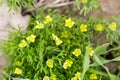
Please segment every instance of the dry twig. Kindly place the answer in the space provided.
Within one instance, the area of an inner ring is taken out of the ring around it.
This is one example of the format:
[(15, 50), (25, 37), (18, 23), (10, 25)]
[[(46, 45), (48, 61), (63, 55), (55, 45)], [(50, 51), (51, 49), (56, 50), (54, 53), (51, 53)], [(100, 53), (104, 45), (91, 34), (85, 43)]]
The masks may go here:
[(23, 15), (27, 15), (25, 14), (33, 12), (40, 8), (49, 8), (47, 7), (52, 8), (56, 8), (65, 6), (70, 5), (74, 3), (74, 1), (70, 1), (62, 0), (54, 0), (54, 1), (49, 3), (47, 2), (45, 1), (47, 0), (40, 0), (36, 5), (36, 6), (30, 9), (26, 9), (23, 13)]

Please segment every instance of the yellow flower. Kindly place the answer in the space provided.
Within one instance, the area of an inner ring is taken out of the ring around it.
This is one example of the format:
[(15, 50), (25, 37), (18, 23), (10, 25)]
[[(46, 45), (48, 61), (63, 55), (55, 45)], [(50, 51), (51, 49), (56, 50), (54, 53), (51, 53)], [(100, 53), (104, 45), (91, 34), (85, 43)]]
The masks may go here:
[(36, 36), (32, 34), (33, 35), (28, 36), (26, 39), (30, 42), (34, 42), (36, 37)]
[(88, 48), (86, 45), (86, 49), (88, 50), (90, 56), (93, 56), (94, 52), (95, 51), (91, 48)]
[(94, 52), (95, 51), (91, 48), (89, 48), (89, 55), (92, 56), (93, 56)]
[(73, 23), (75, 22), (71, 20), (71, 18), (67, 19), (65, 22), (65, 26), (71, 28), (72, 28), (75, 23)]
[(17, 68), (16, 68), (14, 73), (17, 74), (21, 74), (22, 73), (21, 69)]
[(24, 40), (23, 40), (19, 43), (19, 47), (26, 47), (27, 46), (27, 42)]
[(53, 61), (50, 59), (46, 61), (46, 65), (50, 68), (53, 68)]
[(87, 25), (83, 24), (81, 24), (80, 27), (81, 32), (86, 32), (87, 30)]
[(69, 67), (71, 67), (73, 63), (70, 59), (69, 59), (65, 60), (65, 61), (63, 65), (63, 68), (66, 69)]
[(53, 80), (57, 80), (56, 77), (56, 75), (52, 74), (54, 75), (51, 75), (50, 79)]
[(79, 49), (75, 49), (73, 53), (77, 58), (81, 53), (81, 50)]
[(72, 77), (71, 80), (78, 80), (76, 77)]
[(82, 0), (82, 3), (87, 3), (87, 0)]
[(63, 43), (64, 42), (60, 39), (58, 37), (55, 41), (57, 46)]
[(114, 22), (110, 24), (109, 27), (111, 30), (115, 30), (116, 29), (116, 25), (118, 25)]
[(52, 34), (52, 36), (53, 40), (57, 40), (59, 38), (54, 34)]
[(66, 31), (62, 32), (62, 33), (61, 37), (64, 38), (69, 38), (69, 33)]
[(52, 34), (53, 40), (55, 40), (55, 42), (57, 46), (63, 43), (64, 42), (60, 39), (54, 34)]
[(40, 24), (37, 20), (37, 26), (36, 24), (35, 28), (40, 29), (44, 28), (44, 26), (41, 22)]
[(50, 80), (48, 76), (44, 76), (43, 80)]
[(75, 75), (76, 78), (79, 79), (81, 78), (81, 73), (79, 72), (78, 71)]
[(64, 62), (63, 67), (65, 69), (69, 68), (68, 67), (68, 64)]
[(49, 23), (53, 20), (52, 19), (48, 14), (45, 18), (45, 23)]
[(91, 80), (96, 79), (98, 79), (96, 74), (91, 74), (90, 77)]
[(18, 61), (16, 62), (15, 63), (16, 66), (21, 66), (23, 64), (19, 61)]
[(97, 24), (96, 26), (96, 30), (101, 31), (103, 31), (103, 26), (101, 24)]

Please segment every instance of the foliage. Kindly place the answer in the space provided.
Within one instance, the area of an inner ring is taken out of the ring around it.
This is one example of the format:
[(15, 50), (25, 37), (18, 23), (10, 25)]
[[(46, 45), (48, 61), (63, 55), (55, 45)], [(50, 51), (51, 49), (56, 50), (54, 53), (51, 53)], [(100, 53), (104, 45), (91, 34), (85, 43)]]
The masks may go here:
[(11, 9), (14, 9), (18, 10), (18, 8), (24, 8), (22, 7), (27, 8), (31, 8), (35, 5), (35, 1), (33, 0), (2, 0), (5, 4), (6, 2), (8, 6), (10, 6), (9, 12)]
[[(9, 62), (8, 67), (4, 70), (6, 70), (6, 72), (9, 76), (4, 75), (3, 79), (8, 80), (9, 77), (21, 78), (25, 79), (38, 80), (68, 80), (84, 80), (97, 79), (101, 80), (105, 79), (107, 80), (111, 80), (116, 79), (114, 80), (119, 80), (119, 76), (117, 76), (111, 73), (110, 73), (109, 69), (103, 64), (113, 61), (120, 61), (120, 57), (119, 56), (111, 60), (107, 60), (103, 57), (100, 56), (108, 52), (107, 47), (111, 44), (109, 43), (108, 43), (101, 45), (93, 43), (91, 41), (95, 35), (99, 35), (105, 33), (105, 35), (109, 35), (110, 33), (119, 32), (119, 28), (117, 26), (118, 22), (116, 21), (113, 22), (117, 25), (112, 25), (113, 21), (106, 22), (105, 20), (101, 19), (97, 20), (94, 18), (90, 18), (89, 20), (77, 19), (73, 18), (63, 15), (62, 16), (54, 12), (50, 12), (49, 15), (45, 16), (42, 11), (38, 11), (35, 18), (31, 18), (30, 24), (28, 30), (24, 32), (22, 32), (13, 28), (16, 32), (12, 32), (11, 31), (9, 40), (5, 41), (4, 46), (4, 52), (8, 53)], [(113, 37), (118, 37), (118, 35), (110, 35)], [(106, 72), (101, 71), (105, 68)], [(109, 49), (109, 51), (114, 51), (113, 49)], [(112, 26), (112, 28), (110, 27), (108, 26)]]
[[(4, 52), (8, 53), (8, 67), (5, 68), (6, 73), (4, 74), (3, 79), (3, 80), (7, 80), (11, 78), (13, 79), (18, 78), (34, 80), (98, 80), (96, 79), (103, 80), (120, 80), (120, 74), (119, 72), (115, 75), (114, 73), (110, 72), (109, 68), (104, 65), (108, 63), (115, 61), (120, 61), (120, 42), (119, 44), (120, 36), (120, 30), (119, 26), (120, 18), (113, 17), (107, 21), (103, 19), (90, 17), (88, 20), (75, 18), (68, 16), (56, 14), (55, 10), (53, 12), (49, 10), (48, 15), (45, 15), (45, 11), (41, 9), (40, 11), (36, 10), (36, 15), (30, 20), (30, 24), (25, 32), (21, 32), (20, 25), (18, 30), (13, 27), (10, 27), (15, 30), (14, 32), (10, 32), (9, 39), (5, 41), (3, 45), (1, 46), (4, 46), (3, 51)], [(80, 11), (80, 14), (84, 14), (85, 15), (89, 12), (94, 8), (98, 8), (99, 4), (98, 5), (98, 0), (76, 0), (75, 2), (75, 6), (77, 6)], [(35, 6), (37, 2), (34, 2), (38, 0), (2, 0), (1, 4), (5, 1), (10, 6), (11, 6), (10, 10), (13, 8), (17, 7), (31, 9)], [(106, 43), (102, 44), (98, 44), (92, 41), (95, 36), (100, 36), (105, 34), (105, 38), (101, 40), (106, 39)], [(107, 60), (105, 56), (105, 55), (110, 53), (114, 56), (113, 59)], [(119, 65), (118, 69), (120, 72), (120, 67)]]
[[(40, 5), (44, 4), (45, 0), (2, 0), (0, 3), (6, 2), (10, 7), (9, 11), (14, 8), (14, 9), (18, 10), (18, 8), (32, 9), (36, 6), (40, 6), (38, 5), (42, 4)], [(95, 8), (98, 8), (99, 6), (99, 1), (97, 0), (75, 0), (74, 3), (73, 7), (74, 6), (77, 6), (77, 9), (80, 10), (80, 14), (84, 14), (85, 15), (91, 11)], [(41, 7), (43, 8), (47, 6), (47, 5), (51, 5), (52, 4), (54, 7), (54, 1), (53, 3), (49, 4), (45, 4), (45, 5)], [(64, 2), (67, 2), (67, 0), (64, 0)], [(56, 0), (55, 4), (57, 2)], [(67, 6), (66, 4), (65, 6)], [(58, 1), (59, 3), (59, 0)]]
[[(94, 9), (92, 8), (98, 8), (99, 6), (99, 1), (97, 0), (75, 0), (75, 4), (80, 11), (80, 14), (84, 14), (85, 15), (91, 11)], [(82, 8), (81, 6), (82, 4)]]

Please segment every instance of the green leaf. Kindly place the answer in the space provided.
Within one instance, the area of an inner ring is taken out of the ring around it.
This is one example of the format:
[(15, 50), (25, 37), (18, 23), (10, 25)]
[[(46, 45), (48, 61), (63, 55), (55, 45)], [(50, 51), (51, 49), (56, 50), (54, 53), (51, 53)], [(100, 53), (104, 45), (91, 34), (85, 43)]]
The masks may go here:
[(106, 73), (96, 70), (92, 68), (88, 69), (88, 71), (89, 72), (101, 75), (106, 76), (108, 76)]
[(117, 57), (111, 60), (112, 61), (120, 61), (120, 56), (118, 57)]
[[(104, 64), (114, 61), (120, 61), (120, 56), (118, 57), (117, 57), (111, 60), (107, 60), (101, 57), (99, 57), (102, 63)], [(90, 65), (91, 66), (99, 66), (99, 64), (97, 64), (96, 62)]]
[[(103, 65), (102, 61), (94, 54), (94, 58), (97, 63), (98, 64), (102, 66), (107, 72), (110, 78), (110, 80), (117, 80), (117, 76), (114, 75), (110, 73), (107, 67)], [(119, 79), (118, 78), (118, 80), (119, 80)]]
[(95, 54), (98, 55), (105, 54), (107, 52), (106, 49), (108, 47), (109, 43), (105, 43), (107, 44), (104, 44), (100, 46), (98, 46), (95, 50)]
[(83, 70), (81, 79), (83, 80), (84, 78), (84, 76), (88, 69), (89, 69), (90, 59), (88, 50), (86, 50), (86, 51), (83, 64)]

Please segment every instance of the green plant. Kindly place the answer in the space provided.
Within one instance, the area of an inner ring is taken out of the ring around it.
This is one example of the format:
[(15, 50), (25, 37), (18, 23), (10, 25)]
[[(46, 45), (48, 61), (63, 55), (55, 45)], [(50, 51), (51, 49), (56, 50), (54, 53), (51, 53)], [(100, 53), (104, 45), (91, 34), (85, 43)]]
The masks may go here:
[(54, 8), (59, 7), (66, 6), (74, 3), (73, 7), (74, 5), (74, 7), (77, 6), (77, 9), (80, 10), (80, 14), (84, 14), (85, 15), (91, 11), (95, 8), (95, 9), (99, 7), (99, 1), (97, 0), (79, 0), (71, 1), (65, 0), (61, 1), (59, 0), (53, 1), (55, 0), (51, 1), (50, 2), (49, 4), (48, 1), (44, 0), (3, 0), (0, 2), (2, 5), (4, 1), (5, 2), (10, 6), (9, 12), (11, 9), (16, 9), (17, 11), (20, 7), (20, 9), (23, 8), (25, 9), (24, 14), (27, 13), (33, 12), (41, 8), (46, 8), (46, 9), (50, 8)]
[[(84, 80), (96, 79), (100, 78), (100, 80), (106, 79), (107, 80), (120, 80), (119, 76), (113, 75), (115, 74), (110, 73), (109, 69), (105, 66), (103, 65), (105, 64), (112, 61), (120, 61), (120, 60), (119, 56), (111, 60), (107, 60), (103, 57), (100, 56), (108, 52), (107, 47), (108, 47), (110, 43), (108, 43), (101, 45), (93, 43), (91, 41), (95, 35), (95, 34), (100, 35), (98, 34), (106, 33), (105, 35), (109, 34), (109, 30), (111, 32), (119, 31), (118, 27), (116, 27), (118, 23), (116, 21), (114, 22), (109, 22), (109, 24), (107, 24), (107, 22), (102, 19), (98, 20), (97, 22), (95, 18), (90, 18), (89, 20), (77, 19), (73, 18), (63, 15), (62, 16), (58, 14), (54, 13), (49, 13), (49, 15), (45, 16), (42, 11), (38, 11), (36, 16), (35, 18), (31, 18), (30, 24), (28, 30), (24, 32), (22, 32), (13, 28), (16, 32), (12, 32), (11, 31), (9, 40), (5, 41), (4, 46), (4, 51), (8, 53), (9, 62), (8, 67), (4, 70), (6, 70), (6, 72), (9, 76), (4, 75), (3, 79), (8, 80), (9, 77), (14, 78), (12, 77), (19, 78), (35, 80), (65, 80), (75, 80), (79, 79)], [(106, 72), (104, 71), (103, 73), (102, 69), (106, 70)], [(108, 49), (111, 50), (113, 49)]]
[[(99, 6), (99, 1), (97, 0), (75, 0), (75, 7), (76, 5), (79, 10), (80, 10), (80, 14), (84, 14), (85, 15), (89, 13), (89, 12), (93, 10), (93, 8), (98, 8)], [(82, 8), (81, 6), (82, 4)]]
[[(52, 3), (52, 1), (48, 6), (47, 0), (38, 0), (40, 1), (34, 0), (8, 0), (7, 3), (11, 8), (11, 9), (16, 7), (17, 6), (21, 8), (27, 8), (26, 12), (30, 12), (36, 10), (36, 15), (35, 13), (34, 18), (31, 18), (30, 23), (27, 30), (25, 32), (21, 32), (20, 25), (18, 30), (13, 27), (10, 28), (14, 29), (14, 32), (10, 32), (9, 39), (3, 42), (5, 43), (0, 46), (3, 46), (3, 52), (6, 52), (8, 56), (8, 65), (5, 69), (5, 73), (3, 77), (3, 80), (14, 79), (18, 78), (32, 80), (98, 80), (96, 79), (103, 80), (120, 80), (120, 73), (116, 74), (115, 74), (109, 70), (109, 68), (104, 64), (108, 64), (111, 62), (116, 62), (120, 61), (120, 45), (119, 40), (120, 34), (119, 23), (120, 19), (115, 17), (106, 21), (106, 20), (100, 18), (96, 18), (90, 17), (88, 20), (84, 19), (80, 19), (64, 15), (62, 15), (58, 14), (54, 11), (49, 10), (47, 17), (45, 14), (45, 10), (49, 7), (55, 8), (53, 7), (61, 7), (61, 0), (56, 0), (56, 1)], [(98, 8), (98, 0), (75, 0), (75, 4), (80, 10), (80, 14), (84, 14), (85, 15), (89, 12), (94, 8)], [(96, 36), (98, 36), (105, 35), (105, 38), (101, 37), (107, 41), (103, 44), (101, 44), (93, 42), (93, 38)], [(105, 56), (110, 54), (112, 53), (113, 54), (112, 59), (108, 60)], [(64, 6), (74, 3), (66, 0), (63, 1), (65, 1)], [(42, 7), (46, 8), (44, 9), (37, 10), (37, 9)], [(41, 5), (38, 3), (41, 2)], [(118, 66), (118, 70), (119, 72), (119, 68)], [(1, 1), (4, 2), (3, 0)]]
[(20, 9), (23, 8), (29, 8), (29, 9), (33, 7), (33, 5), (34, 7), (36, 2), (33, 0), (2, 0), (1, 2), (2, 4), (5, 3), (9, 6), (10, 6), (9, 12), (11, 9), (16, 9), (17, 11), (20, 7)]

